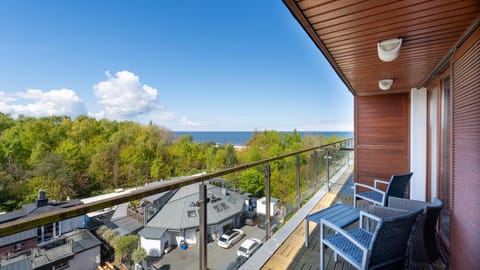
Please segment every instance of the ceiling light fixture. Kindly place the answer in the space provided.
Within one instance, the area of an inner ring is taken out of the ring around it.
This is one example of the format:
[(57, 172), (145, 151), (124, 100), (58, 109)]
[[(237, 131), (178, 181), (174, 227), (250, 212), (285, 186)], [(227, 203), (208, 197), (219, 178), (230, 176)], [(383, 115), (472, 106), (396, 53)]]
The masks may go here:
[(378, 84), (380, 89), (386, 91), (384, 90), (389, 90), (391, 87), (394, 81), (394, 79), (393, 78), (389, 78), (387, 79), (383, 79), (379, 80), (379, 82)]
[(401, 45), (402, 45), (402, 38), (392, 38), (394, 39), (390, 39), (382, 41), (377, 43), (377, 48), (378, 56), (381, 60), (385, 62), (389, 62), (394, 60), (398, 57)]

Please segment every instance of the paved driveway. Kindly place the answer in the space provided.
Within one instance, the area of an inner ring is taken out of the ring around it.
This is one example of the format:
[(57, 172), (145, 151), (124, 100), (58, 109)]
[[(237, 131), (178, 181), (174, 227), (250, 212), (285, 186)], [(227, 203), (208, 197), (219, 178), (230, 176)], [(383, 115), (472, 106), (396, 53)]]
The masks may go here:
[[(247, 235), (229, 249), (225, 249), (218, 246), (216, 242), (207, 243), (207, 254), (208, 258), (207, 263), (209, 269), (217, 270), (224, 269), (232, 261), (237, 257), (236, 252), (238, 248), (245, 239), (253, 237), (264, 241), (265, 235), (265, 230), (260, 229), (256, 226), (245, 226), (241, 228)], [(199, 248), (193, 247), (186, 250), (183, 250), (176, 248), (159, 260), (153, 264), (155, 268), (164, 270), (171, 269), (199, 269)]]

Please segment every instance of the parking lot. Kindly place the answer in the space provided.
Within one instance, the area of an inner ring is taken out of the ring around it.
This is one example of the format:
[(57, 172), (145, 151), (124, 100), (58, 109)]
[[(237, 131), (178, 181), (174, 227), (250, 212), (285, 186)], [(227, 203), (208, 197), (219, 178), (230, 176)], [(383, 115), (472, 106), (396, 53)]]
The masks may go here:
[[(236, 251), (243, 241), (248, 238), (257, 238), (263, 241), (265, 240), (265, 230), (260, 229), (256, 226), (245, 226), (240, 228), (245, 232), (246, 236), (233, 246), (228, 249), (223, 248), (218, 246), (216, 242), (210, 242), (207, 246), (207, 253), (208, 259), (207, 264), (209, 269), (225, 269), (228, 264), (237, 258)], [(181, 250), (178, 246), (169, 253), (164, 255), (162, 258), (152, 262), (155, 269), (160, 269), (164, 270), (171, 269), (199, 269), (199, 247), (191, 247), (185, 250)]]

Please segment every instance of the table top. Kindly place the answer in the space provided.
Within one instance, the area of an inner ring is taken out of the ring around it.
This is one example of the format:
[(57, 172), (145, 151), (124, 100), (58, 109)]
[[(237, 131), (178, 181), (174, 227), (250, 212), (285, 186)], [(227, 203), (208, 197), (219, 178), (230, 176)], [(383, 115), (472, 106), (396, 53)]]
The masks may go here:
[(332, 206), (319, 211), (309, 215), (307, 215), (305, 219), (313, 222), (320, 223), (322, 218), (327, 220), (333, 223), (338, 226), (343, 228), (350, 225), (355, 222), (359, 219), (359, 214), (360, 210), (349, 205), (339, 203)]

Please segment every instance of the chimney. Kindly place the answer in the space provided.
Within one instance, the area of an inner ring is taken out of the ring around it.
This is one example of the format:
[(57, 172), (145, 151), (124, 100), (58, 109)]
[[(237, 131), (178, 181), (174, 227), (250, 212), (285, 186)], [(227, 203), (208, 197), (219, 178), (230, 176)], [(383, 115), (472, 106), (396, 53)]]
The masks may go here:
[(47, 206), (48, 204), (48, 199), (46, 195), (46, 192), (42, 190), (39, 190), (38, 192), (38, 196), (36, 202), (36, 206), (39, 207)]

